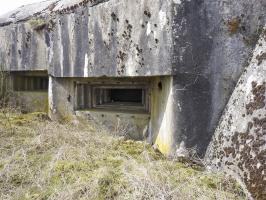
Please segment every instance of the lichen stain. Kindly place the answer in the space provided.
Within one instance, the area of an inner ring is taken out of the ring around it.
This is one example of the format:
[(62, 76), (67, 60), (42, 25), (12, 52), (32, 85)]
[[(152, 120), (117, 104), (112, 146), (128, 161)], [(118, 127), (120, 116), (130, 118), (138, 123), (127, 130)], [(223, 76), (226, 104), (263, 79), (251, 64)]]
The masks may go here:
[(259, 65), (264, 61), (262, 60), (266, 60), (266, 52), (262, 53), (261, 55), (257, 55), (256, 58), (258, 61), (258, 65)]
[(265, 89), (266, 83), (264, 82), (263, 84), (259, 85), (258, 86), (256, 82), (252, 82), (252, 93), (254, 96), (253, 101), (252, 101), (246, 105), (246, 109), (247, 115), (252, 115), (255, 110), (257, 110), (261, 109), (265, 107)]
[(241, 21), (239, 17), (236, 17), (232, 19), (227, 21), (227, 27), (230, 35), (236, 34), (238, 31), (240, 27), (240, 23)]

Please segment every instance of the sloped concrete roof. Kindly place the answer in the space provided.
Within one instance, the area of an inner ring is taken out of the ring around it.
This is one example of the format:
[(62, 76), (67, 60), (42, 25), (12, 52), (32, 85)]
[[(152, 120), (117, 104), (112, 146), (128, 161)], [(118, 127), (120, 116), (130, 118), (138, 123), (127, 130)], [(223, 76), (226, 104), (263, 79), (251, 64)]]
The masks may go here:
[(12, 11), (7, 13), (2, 16), (0, 16), (0, 25), (4, 25), (20, 21), (22, 21), (26, 20), (31, 17), (35, 15), (39, 15), (43, 13), (47, 13), (48, 10), (49, 12), (49, 7), (54, 4), (58, 2), (58, 0), (49, 0), (41, 2), (27, 5), (24, 6), (24, 5)]
[(27, 5), (24, 5), (16, 9), (1, 16), (0, 17), (0, 26), (3, 26), (8, 25), (12, 23), (16, 23), (21, 21), (25, 21), (33, 17), (40, 16), (45, 16), (53, 13), (57, 13), (70, 12), (76, 8), (83, 5), (90, 4), (92, 6), (102, 2), (108, 1), (106, 0), (47, 0), (45, 1), (44, 1)]

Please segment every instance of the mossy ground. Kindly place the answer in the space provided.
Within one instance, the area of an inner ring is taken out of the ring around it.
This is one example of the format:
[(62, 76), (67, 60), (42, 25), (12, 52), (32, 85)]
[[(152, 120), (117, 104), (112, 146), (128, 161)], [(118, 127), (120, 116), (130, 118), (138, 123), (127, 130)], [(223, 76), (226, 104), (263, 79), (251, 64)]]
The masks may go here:
[(159, 153), (154, 151), (151, 146), (143, 142), (126, 141), (120, 138), (116, 138), (90, 123), (61, 124), (49, 121), (44, 113), (23, 114), (10, 113), (0, 115), (0, 199), (116, 199), (213, 199), (245, 199), (241, 188), (232, 180), (220, 174), (216, 174), (190, 167), (182, 163), (167, 159)]

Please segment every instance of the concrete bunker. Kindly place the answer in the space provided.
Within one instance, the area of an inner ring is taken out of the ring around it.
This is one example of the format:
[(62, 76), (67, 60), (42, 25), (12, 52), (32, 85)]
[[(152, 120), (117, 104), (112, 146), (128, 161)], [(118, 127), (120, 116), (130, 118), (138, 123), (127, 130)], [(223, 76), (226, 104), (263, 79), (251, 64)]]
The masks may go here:
[[(0, 19), (0, 37), (3, 38), (0, 43), (0, 67), (9, 72), (19, 71), (38, 72), (42, 70), (48, 71), (49, 79), (49, 105), (47, 109), (51, 118), (69, 120), (79, 116), (89, 119), (93, 118), (113, 131), (128, 135), (136, 139), (146, 139), (152, 144), (156, 144), (161, 152), (165, 154), (176, 154), (177, 150), (182, 150), (185, 143), (185, 148), (195, 148), (199, 155), (204, 156), (225, 107), (239, 77), (245, 69), (261, 31), (265, 24), (265, 1), (261, 0), (246, 1), (242, 0), (226, 1), (176, 1), (154, 0), (125, 1), (113, 0), (94, 0), (77, 4), (58, 1), (57, 6), (48, 0), (33, 7), (24, 7), (12, 12)], [(34, 106), (35, 99), (40, 98), (39, 105), (47, 105), (47, 92), (27, 91), (15, 91), (22, 103), (27, 102), (21, 98), (28, 99), (26, 110), (31, 111), (45, 110), (44, 107)], [(236, 168), (236, 173), (243, 170), (222, 153), (225, 165), (231, 165)], [(124, 92), (128, 92), (135, 98), (123, 99), (120, 95)], [(133, 89), (125, 86), (139, 86), (141, 82), (148, 86), (146, 90), (142, 87)], [(257, 55), (258, 65), (264, 66), (261, 60), (264, 54), (262, 49), (262, 54)], [(43, 19), (34, 28), (32, 22), (38, 22), (38, 18)], [(228, 125), (232, 123), (232, 117), (229, 117)], [(264, 48), (265, 44), (260, 42), (260, 47)], [(246, 176), (238, 175), (244, 180)], [(232, 24), (236, 25), (233, 31)], [(242, 14), (245, 7), (245, 15)], [(251, 169), (246, 170), (252, 173)], [(140, 89), (142, 94), (140, 99)]]
[(49, 82), (47, 71), (33, 71), (27, 72), (29, 71), (25, 72), (11, 72), (10, 75), (10, 85), (12, 93), (11, 98), (12, 103), (20, 107), (22, 111), (27, 112), (47, 112), (48, 110), (48, 80)]
[(171, 106), (173, 102), (172, 93), (172, 76), (131, 77), (114, 77), (68, 78), (54, 77), (50, 76), (49, 87), (49, 92), (50, 116), (53, 118), (69, 120), (74, 117), (81, 117), (87, 120), (94, 120), (116, 134), (125, 136), (131, 139), (142, 140), (146, 140), (153, 144), (158, 143), (159, 146), (163, 148), (165, 152), (169, 151), (173, 142), (173, 124), (171, 119), (173, 110)]

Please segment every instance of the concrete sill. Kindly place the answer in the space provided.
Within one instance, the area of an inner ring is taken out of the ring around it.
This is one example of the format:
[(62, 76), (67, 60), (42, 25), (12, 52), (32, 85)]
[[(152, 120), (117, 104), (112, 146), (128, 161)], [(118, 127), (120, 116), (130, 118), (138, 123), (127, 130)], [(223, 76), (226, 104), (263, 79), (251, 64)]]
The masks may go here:
[(123, 110), (116, 110), (102, 109), (99, 108), (95, 109), (90, 109), (80, 110), (74, 111), (77, 113), (75, 114), (88, 113), (95, 113), (116, 114), (116, 115), (123, 114), (138, 116), (137, 115), (144, 117), (150, 117), (150, 114), (144, 111), (135, 111), (129, 110), (131, 111)]
[(39, 90), (35, 91), (14, 91), (14, 93), (48, 93), (48, 91), (44, 90)]

